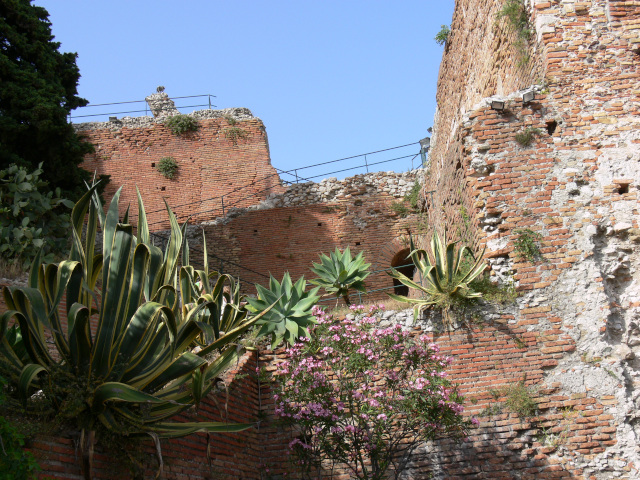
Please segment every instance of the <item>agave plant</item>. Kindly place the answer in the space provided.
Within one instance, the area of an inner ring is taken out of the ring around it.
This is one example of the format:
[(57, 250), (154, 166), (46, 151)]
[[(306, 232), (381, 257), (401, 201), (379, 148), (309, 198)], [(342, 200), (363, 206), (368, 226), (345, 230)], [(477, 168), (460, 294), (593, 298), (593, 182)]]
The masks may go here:
[(258, 293), (258, 298), (246, 298), (249, 304), (247, 308), (252, 312), (256, 314), (263, 312), (272, 305), (273, 306), (258, 323), (261, 327), (258, 333), (259, 336), (270, 335), (272, 339), (271, 348), (275, 348), (284, 340), (290, 345), (294, 344), (299, 337), (309, 337), (308, 326), (316, 323), (311, 311), (313, 307), (320, 297), (317, 294), (319, 287), (306, 291), (306, 282), (303, 276), (293, 285), (289, 273), (286, 272), (281, 283), (271, 276), (268, 289), (260, 285), (256, 286)]
[(430, 244), (430, 251), (416, 249), (412, 238), (410, 243), (411, 249), (410, 257), (420, 274), (421, 283), (416, 282), (398, 271), (392, 268), (389, 275), (409, 287), (417, 290), (421, 293), (421, 298), (411, 298), (393, 294), (388, 294), (393, 299), (414, 304), (414, 320), (420, 311), (429, 306), (434, 305), (442, 309), (444, 322), (447, 327), (452, 324), (451, 313), (452, 309), (470, 299), (482, 297), (482, 293), (473, 290), (470, 285), (485, 269), (485, 264), (483, 260), (484, 250), (475, 258), (467, 246), (458, 247), (457, 242), (447, 243), (434, 231)]
[(354, 259), (351, 254), (349, 246), (342, 253), (338, 248), (328, 256), (321, 254), (320, 256), (321, 264), (313, 263), (312, 271), (319, 277), (310, 281), (310, 283), (323, 287), (328, 294), (335, 294), (338, 300), (341, 296), (347, 305), (351, 305), (349, 297), (349, 292), (351, 289), (362, 292), (366, 292), (364, 281), (369, 274), (368, 270), (371, 264), (365, 263), (362, 251)]
[[(188, 265), (188, 246), (184, 243), (183, 264), (178, 275), (178, 262), (184, 234), (168, 206), (171, 234), (165, 253), (151, 243), (143, 204), (138, 192), (139, 211), (136, 237), (126, 215), (121, 223), (118, 217), (119, 190), (105, 215), (93, 187), (74, 207), (72, 213), (72, 248), (69, 259), (56, 264), (41, 265), (39, 254), (32, 266), (27, 287), (4, 287), (3, 292), (9, 310), (0, 316), (0, 357), (5, 371), (9, 371), (19, 397), (27, 408), (37, 391), (39, 399), (45, 398), (68, 423), (74, 423), (81, 434), (84, 478), (90, 478), (93, 447), (99, 429), (129, 436), (150, 435), (159, 451), (159, 438), (184, 436), (198, 431), (231, 432), (243, 430), (253, 425), (216, 422), (171, 422), (170, 418), (197, 404), (212, 388), (221, 372), (239, 356), (240, 350), (231, 342), (261, 319), (260, 315), (247, 319), (232, 303), (237, 297), (229, 298), (229, 303), (221, 310), (218, 294), (228, 277), (217, 280), (210, 289), (208, 267), (198, 272)], [(196, 276), (206, 285), (201, 295), (191, 282)], [(98, 223), (102, 229), (102, 251), (96, 254)], [(178, 293), (178, 277), (182, 285)]]

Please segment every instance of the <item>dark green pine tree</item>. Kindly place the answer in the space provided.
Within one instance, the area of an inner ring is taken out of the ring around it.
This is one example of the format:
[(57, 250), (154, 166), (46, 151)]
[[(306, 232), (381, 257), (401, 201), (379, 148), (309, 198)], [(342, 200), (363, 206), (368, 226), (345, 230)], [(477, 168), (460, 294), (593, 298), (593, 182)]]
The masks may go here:
[(74, 199), (87, 190), (83, 182), (91, 179), (91, 174), (78, 167), (84, 155), (93, 150), (92, 145), (82, 140), (75, 132), (67, 117), (70, 111), (89, 102), (77, 95), (77, 87), (80, 75), (76, 62), (77, 53), (60, 53), (60, 43), (54, 41), (48, 12), (43, 8), (32, 4), (31, 0), (0, 0), (0, 171), (13, 162), (33, 170), (43, 161), (44, 178), (52, 188), (60, 187), (67, 198)]

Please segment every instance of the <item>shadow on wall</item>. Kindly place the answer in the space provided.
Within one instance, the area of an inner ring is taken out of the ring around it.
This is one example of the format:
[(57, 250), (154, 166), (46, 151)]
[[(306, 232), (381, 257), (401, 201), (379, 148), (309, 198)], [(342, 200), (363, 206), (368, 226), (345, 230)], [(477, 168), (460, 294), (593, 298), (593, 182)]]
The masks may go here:
[[(392, 259), (390, 266), (394, 268), (407, 277), (413, 279), (416, 269), (410, 257), (410, 248), (405, 248), (397, 253)], [(409, 296), (409, 287), (403, 284), (398, 279), (393, 279), (394, 290), (392, 291), (397, 295)]]
[[(372, 264), (372, 274), (365, 280), (369, 294), (351, 298), (355, 302), (384, 301), (389, 293), (393, 292), (393, 281), (384, 270), (392, 266), (406, 265), (405, 259), (408, 249), (398, 241), (402, 225), (395, 217), (385, 214), (382, 206), (377, 206), (375, 215), (370, 213), (373, 207), (364, 205), (355, 206), (339, 203), (250, 211), (230, 220), (225, 224), (204, 226), (209, 252), (232, 262), (225, 266), (225, 272), (238, 276), (245, 281), (266, 284), (269, 274), (279, 279), (287, 270), (294, 279), (303, 276), (309, 280), (313, 275), (310, 269), (313, 262), (318, 262), (320, 253), (328, 254), (336, 248), (344, 249), (349, 246), (353, 255), (362, 251), (367, 262)], [(401, 222), (411, 221), (408, 217)], [(332, 303), (327, 299), (323, 304)]]

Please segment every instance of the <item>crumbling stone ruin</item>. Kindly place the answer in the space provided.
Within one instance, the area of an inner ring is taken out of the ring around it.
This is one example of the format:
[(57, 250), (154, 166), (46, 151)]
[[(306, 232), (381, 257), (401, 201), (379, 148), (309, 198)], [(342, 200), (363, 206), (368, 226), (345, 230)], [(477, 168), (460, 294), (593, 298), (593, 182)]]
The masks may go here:
[[(526, 1), (533, 31), (527, 52), (519, 52), (507, 20), (496, 20), (503, 1), (457, 1), (451, 32), (440, 70), (437, 113), (430, 155), (431, 170), (424, 188), (434, 192), (426, 207), (430, 225), (460, 235), (479, 247), (484, 245), (495, 276), (500, 282), (512, 282), (521, 293), (515, 308), (480, 316), (493, 321), (493, 342), (483, 343), (488, 327), (458, 333), (456, 355), (468, 398), (478, 402), (469, 409), (482, 417), (472, 445), (451, 451), (438, 445), (430, 446), (426, 458), (438, 464), (435, 478), (640, 478), (640, 426), (638, 422), (640, 374), (638, 328), (640, 300), (638, 193), (640, 183), (639, 82), (640, 9), (633, 1)], [(537, 404), (536, 415), (521, 417), (506, 408), (505, 387), (522, 381)], [(526, 236), (536, 255), (526, 255), (521, 246)], [(503, 342), (523, 348), (508, 352), (502, 350)]]
[[(439, 329), (437, 314), (417, 319), (416, 326), (433, 334), (445, 354), (455, 357), (450, 373), (467, 399), (466, 410), (481, 421), (464, 442), (437, 441), (420, 448), (405, 479), (640, 479), (640, 271), (638, 198), (640, 187), (640, 82), (640, 3), (626, 0), (524, 0), (532, 33), (523, 44), (507, 19), (499, 16), (504, 0), (458, 0), (439, 73), (437, 109), (427, 171), (423, 175), (380, 173), (286, 187), (270, 163), (265, 126), (246, 109), (194, 112), (201, 128), (191, 136), (174, 136), (165, 124), (171, 101), (162, 91), (148, 97), (155, 116), (79, 125), (97, 148), (85, 161), (86, 168), (111, 175), (113, 188), (123, 185), (133, 204), (136, 182), (141, 189), (156, 234), (166, 228), (162, 198), (166, 198), (182, 219), (192, 215), (194, 241), (205, 231), (210, 251), (225, 270), (251, 282), (263, 282), (265, 274), (301, 276), (319, 252), (347, 246), (364, 254), (380, 268), (401, 264), (408, 250), (407, 235), (421, 236), (430, 227), (485, 251), (495, 282), (516, 287), (520, 296), (510, 305), (481, 304), (446, 334)], [(196, 436), (172, 445), (167, 476), (208, 475), (208, 460), (223, 478), (259, 478), (266, 463), (276, 475), (286, 470), (272, 460), (284, 456), (291, 436), (265, 421), (259, 430), (238, 435), (233, 451), (220, 442), (211, 447), (212, 459), (205, 459), (205, 439)], [(253, 372), (274, 359), (263, 352), (244, 359), (228, 393), (234, 421), (270, 418), (273, 406), (266, 387)], [(417, 179), (422, 184), (421, 211), (400, 215), (392, 206), (409, 192)], [(49, 451), (53, 445), (72, 458), (74, 445), (69, 438), (36, 442), (34, 450)], [(170, 155), (180, 166), (174, 181), (159, 176), (155, 163)], [(386, 313), (384, 321), (413, 326), (412, 315)], [(62, 454), (53, 459), (49, 471), (71, 471)], [(374, 289), (392, 286), (388, 277), (372, 277)], [(232, 126), (247, 133), (234, 141), (228, 133)]]

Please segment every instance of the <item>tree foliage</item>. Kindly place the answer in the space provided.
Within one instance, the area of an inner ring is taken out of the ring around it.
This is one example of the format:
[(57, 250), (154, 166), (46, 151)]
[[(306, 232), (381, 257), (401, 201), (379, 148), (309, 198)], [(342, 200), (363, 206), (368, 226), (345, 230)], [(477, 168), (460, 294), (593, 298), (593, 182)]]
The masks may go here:
[(60, 187), (68, 198), (80, 198), (85, 189), (84, 182), (91, 175), (78, 167), (84, 155), (94, 148), (77, 135), (67, 118), (71, 110), (89, 103), (77, 95), (77, 87), (80, 76), (75, 53), (63, 53), (59, 51), (60, 43), (54, 41), (47, 11), (41, 7), (32, 5), (31, 0), (0, 0), (0, 100), (0, 169), (14, 163), (33, 171), (42, 161), (44, 179), (50, 182), (52, 188)]
[(0, 256), (8, 261), (18, 263), (25, 271), (38, 251), (42, 248), (47, 262), (53, 261), (54, 255), (62, 251), (67, 244), (70, 221), (69, 213), (73, 203), (60, 197), (60, 188), (55, 192), (49, 191), (47, 182), (40, 179), (43, 170), (39, 168), (30, 173), (25, 168), (12, 165), (8, 168), (0, 171)]

